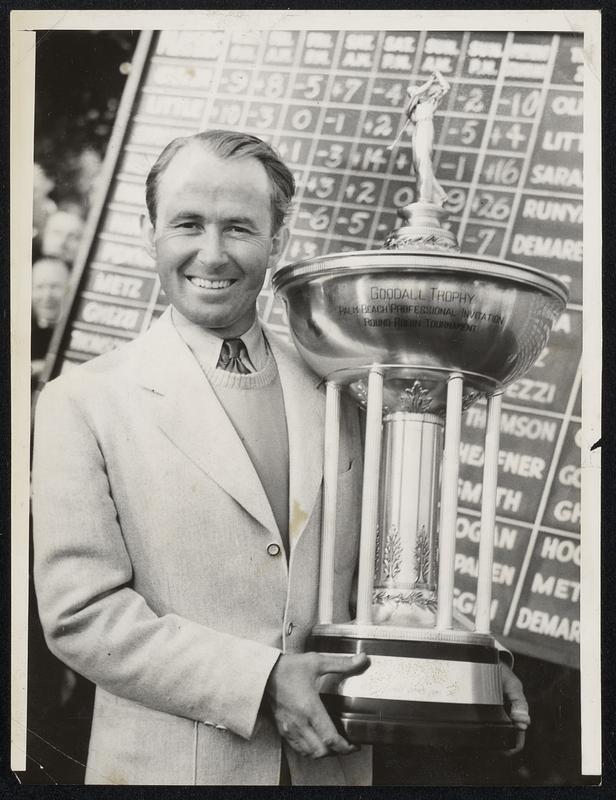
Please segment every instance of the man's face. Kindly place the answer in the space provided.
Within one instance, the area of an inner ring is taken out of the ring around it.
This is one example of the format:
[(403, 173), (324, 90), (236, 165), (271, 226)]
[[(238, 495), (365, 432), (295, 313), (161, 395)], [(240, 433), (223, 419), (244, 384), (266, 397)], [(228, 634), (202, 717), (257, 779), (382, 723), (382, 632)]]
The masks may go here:
[(285, 240), (284, 232), (272, 233), (271, 189), (267, 173), (258, 160), (249, 158), (231, 160), (221, 159), (197, 143), (185, 147), (176, 154), (159, 179), (157, 194), (157, 214), (154, 229), (149, 232), (150, 251), (156, 260), (162, 286), (169, 300), (185, 317), (222, 338), (236, 337), (246, 332), (255, 319), (257, 297), (263, 285), (267, 268), (276, 264)]
[(41, 259), (34, 264), (32, 270), (32, 309), (38, 324), (44, 326), (55, 325), (60, 316), (67, 287), (69, 274), (66, 265), (61, 261), (54, 259)]
[(83, 230), (83, 222), (80, 217), (73, 213), (66, 211), (58, 211), (48, 217), (44, 230), (42, 240), (42, 251), (45, 256), (62, 259), (68, 264), (72, 264), (77, 253)]

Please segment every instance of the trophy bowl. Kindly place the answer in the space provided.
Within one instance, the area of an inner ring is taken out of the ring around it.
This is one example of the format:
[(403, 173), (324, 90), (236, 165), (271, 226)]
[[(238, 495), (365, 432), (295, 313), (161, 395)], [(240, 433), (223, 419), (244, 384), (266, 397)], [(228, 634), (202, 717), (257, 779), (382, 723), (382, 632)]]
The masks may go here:
[(557, 279), (538, 270), (510, 262), (454, 253), (384, 251), (338, 253), (284, 266), (273, 275), (272, 285), (285, 301), (291, 333), (299, 353), (319, 376), (344, 386), (362, 406), (366, 404), (366, 373), (375, 362), (385, 368), (384, 406), (391, 412), (405, 409), (406, 391), (417, 379), (427, 391), (422, 411), (439, 414), (444, 410), (447, 378), (453, 371), (464, 375), (464, 408), (480, 394), (491, 393), (509, 385), (529, 369), (545, 345), (553, 323), (566, 306), (567, 288)]
[[(353, 742), (444, 744), (506, 749), (515, 746), (516, 730), (504, 710), (498, 647), (490, 632), (493, 538), (496, 503), (501, 396), (505, 387), (524, 374), (541, 354), (553, 324), (567, 304), (567, 289), (558, 279), (528, 266), (446, 250), (407, 247), (416, 232), (412, 226), (399, 229), (392, 242), (405, 248), (330, 255), (280, 267), (271, 282), (286, 306), (291, 334), (300, 355), (326, 383), (326, 411), (323, 510), (318, 619), (309, 646), (320, 653), (368, 653), (371, 665), (359, 676), (326, 676), (320, 690), (324, 705), (345, 735)], [(350, 622), (332, 619), (332, 600), (335, 577), (336, 497), (340, 400), (342, 390), (366, 409), (366, 423), (356, 618)], [(470, 631), (454, 614), (454, 572), (461, 413), (482, 395), (487, 401), (476, 612)], [(444, 234), (436, 227), (418, 232), (428, 242)], [(425, 214), (426, 203), (407, 212)]]

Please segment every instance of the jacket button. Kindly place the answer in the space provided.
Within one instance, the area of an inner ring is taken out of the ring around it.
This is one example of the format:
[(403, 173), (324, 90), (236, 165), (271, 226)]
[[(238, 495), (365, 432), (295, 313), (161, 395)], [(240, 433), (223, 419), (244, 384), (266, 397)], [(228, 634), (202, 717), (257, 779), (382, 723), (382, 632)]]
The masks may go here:
[(281, 550), (280, 546), (276, 543), (270, 543), (267, 547), (267, 553), (271, 556), (277, 556), (280, 554)]
[(286, 632), (289, 637), (292, 633), (295, 626), (293, 622), (290, 622), (287, 627)]

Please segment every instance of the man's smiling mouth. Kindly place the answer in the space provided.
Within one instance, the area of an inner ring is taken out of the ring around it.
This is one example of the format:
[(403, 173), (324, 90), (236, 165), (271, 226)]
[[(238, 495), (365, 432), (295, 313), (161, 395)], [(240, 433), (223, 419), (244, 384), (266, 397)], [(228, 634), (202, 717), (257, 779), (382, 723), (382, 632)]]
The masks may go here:
[(199, 288), (206, 289), (227, 289), (236, 281), (228, 279), (211, 280), (194, 276), (187, 276), (187, 278), (191, 283)]

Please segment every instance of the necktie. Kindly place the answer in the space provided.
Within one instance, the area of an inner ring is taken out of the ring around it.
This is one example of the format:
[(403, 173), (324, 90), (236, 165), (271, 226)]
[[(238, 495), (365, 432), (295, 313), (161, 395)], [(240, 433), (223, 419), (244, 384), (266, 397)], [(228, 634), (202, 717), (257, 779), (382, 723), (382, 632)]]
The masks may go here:
[(219, 359), (217, 366), (227, 371), (242, 374), (248, 374), (252, 372), (250, 361), (244, 342), (239, 338), (225, 339), (223, 342)]

